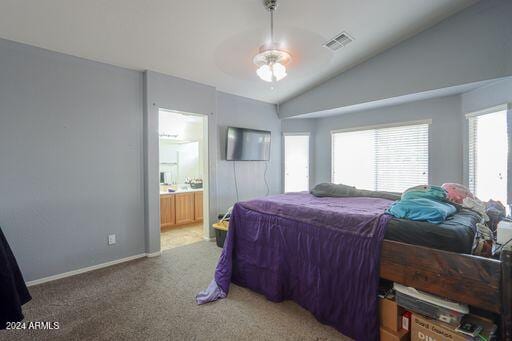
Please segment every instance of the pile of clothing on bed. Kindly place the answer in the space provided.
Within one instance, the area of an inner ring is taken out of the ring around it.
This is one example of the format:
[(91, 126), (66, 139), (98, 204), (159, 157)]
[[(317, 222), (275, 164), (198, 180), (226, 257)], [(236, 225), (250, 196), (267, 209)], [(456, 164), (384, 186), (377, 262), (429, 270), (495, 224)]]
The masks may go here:
[[(474, 239), (471, 233), (472, 253), (474, 254), (488, 257), (492, 255), (492, 247), (498, 222), (506, 216), (505, 207), (498, 201), (482, 202), (471, 193), (465, 186), (454, 183), (446, 183), (441, 186), (420, 185), (412, 187), (401, 193), (376, 191), (360, 190), (354, 187), (338, 184), (319, 184), (310, 192), (316, 196), (333, 196), (337, 197), (352, 196), (376, 197), (395, 200), (386, 212), (397, 219), (418, 222), (422, 228), (436, 231), (435, 226), (439, 226), (439, 230), (447, 227), (452, 229), (451, 233), (455, 234), (453, 227), (460, 223), (468, 225), (472, 224), (474, 228)], [(390, 239), (403, 241), (404, 227), (399, 225), (397, 229), (390, 230)], [(454, 245), (454, 249), (444, 248), (451, 251), (460, 252), (464, 249), (462, 245), (458, 247)], [(457, 233), (462, 237), (466, 237), (461, 229)], [(391, 221), (393, 228), (397, 226), (396, 221)], [(392, 238), (394, 234), (402, 238)]]
[(505, 217), (506, 213), (505, 207), (498, 201), (483, 202), (474, 196), (465, 186), (454, 183), (446, 183), (441, 186), (430, 186), (426, 185), (416, 186), (408, 189), (402, 194), (400, 199), (391, 205), (387, 212), (397, 218), (407, 219), (417, 221), (426, 221), (435, 224), (439, 224), (445, 221), (451, 216), (462, 209), (467, 209), (479, 214), (481, 220), (476, 224), (475, 239), (473, 245), (473, 254), (484, 256), (491, 256), (494, 236), (498, 222)]

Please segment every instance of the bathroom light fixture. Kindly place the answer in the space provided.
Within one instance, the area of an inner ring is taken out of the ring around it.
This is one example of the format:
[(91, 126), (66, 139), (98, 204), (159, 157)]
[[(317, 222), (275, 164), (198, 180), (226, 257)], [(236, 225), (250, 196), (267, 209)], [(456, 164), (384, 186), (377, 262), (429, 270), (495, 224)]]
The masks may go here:
[(291, 59), (291, 55), (286, 51), (278, 47), (278, 44), (274, 43), (274, 29), (273, 16), (274, 12), (277, 7), (277, 0), (264, 0), (264, 6), (270, 13), (270, 42), (260, 47), (259, 52), (253, 59), (254, 64), (259, 67), (256, 72), (263, 81), (270, 82), (279, 81), (287, 76), (286, 68), (285, 65), (289, 63)]

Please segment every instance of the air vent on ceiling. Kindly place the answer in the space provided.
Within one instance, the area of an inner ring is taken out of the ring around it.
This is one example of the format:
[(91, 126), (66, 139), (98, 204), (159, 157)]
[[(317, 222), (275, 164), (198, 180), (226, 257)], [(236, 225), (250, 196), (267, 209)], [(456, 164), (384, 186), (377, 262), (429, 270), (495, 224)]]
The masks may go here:
[(333, 51), (335, 51), (343, 47), (344, 47), (350, 43), (354, 40), (348, 33), (344, 32), (342, 32), (330, 40), (326, 42), (323, 46)]

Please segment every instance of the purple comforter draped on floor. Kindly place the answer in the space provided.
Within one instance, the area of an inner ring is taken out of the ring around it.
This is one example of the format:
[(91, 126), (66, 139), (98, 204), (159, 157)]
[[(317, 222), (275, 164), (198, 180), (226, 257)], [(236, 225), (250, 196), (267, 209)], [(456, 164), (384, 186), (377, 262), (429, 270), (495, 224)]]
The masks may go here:
[(379, 326), (377, 312), (377, 292), (379, 277), (379, 262), (381, 246), (389, 216), (382, 213), (393, 201), (376, 198), (354, 197), (349, 198), (315, 197), (305, 192), (280, 195), (237, 203), (232, 212), (227, 238), (215, 274), (215, 278), (207, 289), (196, 296), (199, 304), (226, 297), (231, 282), (251, 289), (266, 296), (271, 301), (293, 300), (311, 312), (319, 321), (331, 325), (344, 334), (357, 340), (378, 340)]

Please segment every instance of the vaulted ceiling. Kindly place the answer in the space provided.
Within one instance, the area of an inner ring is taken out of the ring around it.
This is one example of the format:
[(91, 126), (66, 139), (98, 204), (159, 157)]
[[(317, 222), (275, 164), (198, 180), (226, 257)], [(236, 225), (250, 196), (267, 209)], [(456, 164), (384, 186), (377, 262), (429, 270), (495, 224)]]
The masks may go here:
[[(147, 0), (0, 0), (0, 37), (76, 56), (137, 70), (151, 70), (215, 86), (218, 90), (272, 103), (280, 103), (336, 75), (476, 2), (476, 0), (390, 0), (368, 1), (346, 0), (280, 0), (275, 17), (275, 39), (286, 45), (293, 57), (287, 77), (272, 87), (257, 77), (252, 60), (258, 49), (268, 38), (269, 17), (260, 0)], [(348, 32), (354, 39), (352, 43), (334, 53), (321, 45), (342, 31)]]

